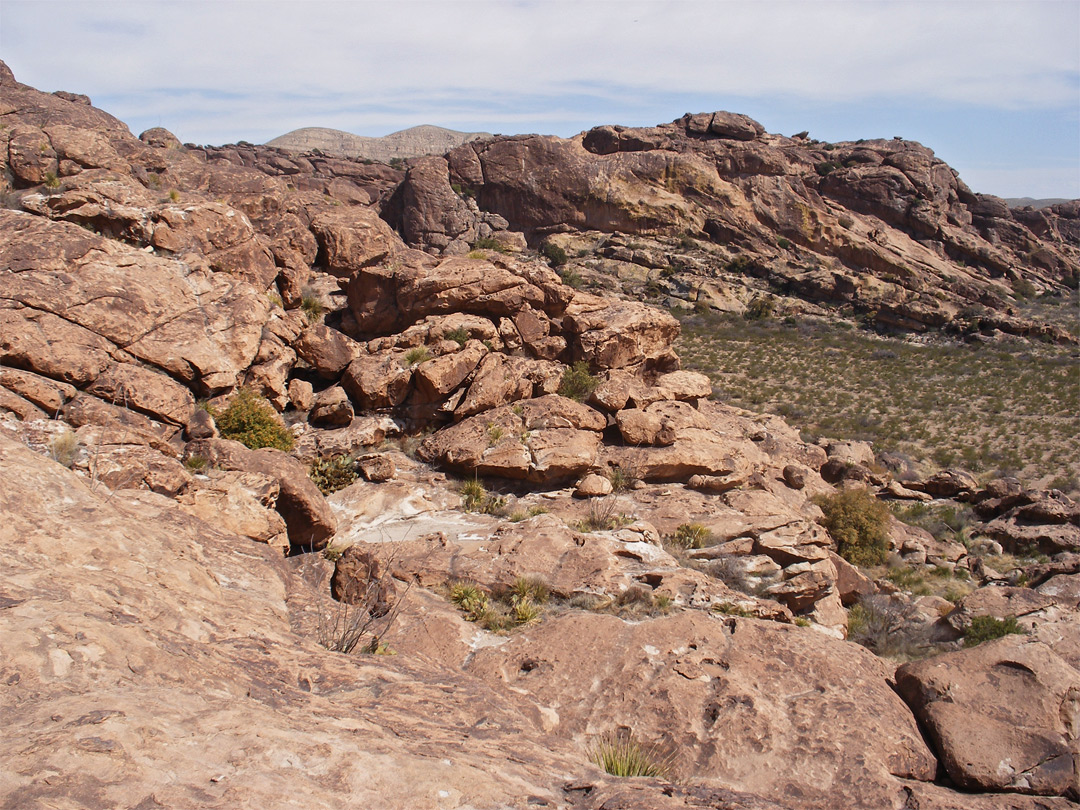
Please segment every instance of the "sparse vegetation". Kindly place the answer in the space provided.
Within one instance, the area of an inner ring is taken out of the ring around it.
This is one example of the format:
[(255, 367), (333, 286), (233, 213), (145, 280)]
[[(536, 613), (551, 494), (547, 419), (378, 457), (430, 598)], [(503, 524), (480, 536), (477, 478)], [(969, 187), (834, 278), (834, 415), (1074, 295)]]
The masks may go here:
[(426, 346), (419, 346), (409, 349), (404, 356), (404, 364), (408, 367), (427, 361), (430, 357), (430, 352)]
[(602, 498), (593, 498), (589, 500), (586, 516), (574, 524), (574, 528), (582, 532), (605, 531), (613, 530), (632, 522), (632, 518), (616, 511), (619, 502), (613, 497), (609, 496)]
[(536, 623), (544, 616), (544, 604), (548, 601), (549, 591), (545, 583), (537, 578), (518, 578), (509, 589), (499, 597), (485, 593), (477, 584), (466, 582), (456, 582), (450, 585), (446, 595), (464, 613), (467, 620), (478, 624), (485, 629), (496, 633)]
[(838, 492), (834, 495), (817, 497), (813, 500), (824, 512), (823, 524), (837, 544), (839, 554), (853, 564), (867, 566), (879, 565), (885, 561), (888, 550), (888, 509), (864, 489), (851, 489)]
[(654, 748), (643, 744), (630, 733), (610, 733), (601, 736), (591, 747), (589, 753), (590, 760), (609, 774), (619, 777), (642, 777), (667, 778), (672, 764), (669, 758), (665, 758)]
[(239, 441), (250, 449), (273, 448), (288, 452), (294, 447), (294, 438), (278, 417), (270, 403), (247, 388), (241, 388), (235, 394), (225, 409), (221, 412), (211, 411), (222, 437)]
[(579, 272), (572, 268), (564, 268), (559, 274), (562, 282), (574, 289), (581, 289), (584, 283), (583, 278)]
[(309, 476), (324, 495), (329, 495), (347, 487), (356, 481), (358, 477), (354, 459), (347, 455), (339, 455), (328, 458), (320, 458), (311, 463), (309, 470)]
[(451, 340), (459, 344), (459, 346), (464, 347), (470, 338), (469, 332), (463, 327), (459, 327), (443, 335), (444, 339)]
[(488, 237), (486, 238), (478, 238), (473, 244), (474, 249), (479, 250), (490, 250), (499, 253), (505, 254), (510, 252), (507, 246), (498, 240), (493, 238)]
[(540, 253), (548, 260), (552, 267), (558, 268), (563, 266), (568, 262), (569, 258), (565, 250), (556, 244), (550, 241), (544, 243), (540, 249)]
[[(877, 336), (846, 323), (796, 317), (747, 321), (740, 316), (684, 313), (682, 334), (676, 346), (686, 368), (709, 374), (719, 400), (751, 410), (780, 412), (810, 440), (822, 436), (873, 441), (876, 450), (909, 457), (912, 468), (953, 463), (981, 477), (1012, 474), (1039, 488), (1055, 481), (1074, 494), (1075, 462), (1080, 453), (1080, 362), (1071, 348), (1024, 341), (964, 344), (945, 337), (903, 339)], [(1077, 296), (1074, 292), (1051, 303), (1040, 298), (1025, 301), (1021, 306), (1039, 308), (1024, 317), (1060, 315), (1062, 327), (1070, 325), (1064, 314), (1076, 312)]]
[(913, 605), (905, 600), (881, 594), (864, 597), (848, 611), (848, 639), (866, 647), (881, 657), (904, 660), (910, 660), (923, 657), (931, 651), (925, 639), (922, 625), (915, 621), (916, 610)]
[(305, 314), (310, 323), (316, 323), (322, 316), (325, 309), (321, 299), (314, 290), (305, 289), (302, 294), (301, 304), (300, 307)]
[(208, 461), (204, 456), (198, 455), (191, 455), (184, 459), (184, 466), (189, 470), (197, 473), (203, 471), (208, 465)]
[(80, 443), (75, 433), (69, 430), (65, 431), (53, 437), (49, 444), (49, 454), (52, 459), (63, 466), (69, 468), (73, 466), (78, 457)]
[(671, 544), (679, 548), (688, 549), (701, 548), (710, 544), (713, 539), (711, 531), (701, 523), (684, 523), (677, 527), (670, 540)]
[(55, 190), (59, 189), (61, 184), (59, 179), (55, 173), (51, 172), (45, 172), (43, 185), (50, 190)]
[(478, 479), (474, 478), (463, 483), (461, 488), (462, 506), (465, 511), (496, 515), (502, 514), (506, 507), (506, 498), (490, 493)]
[(591, 374), (586, 361), (580, 360), (564, 370), (558, 392), (562, 396), (580, 402), (584, 402), (600, 384), (600, 379)]
[(1002, 620), (992, 616), (978, 616), (973, 618), (969, 627), (965, 632), (964, 641), (964, 647), (973, 647), (987, 641), (998, 639), (1011, 634), (1023, 634), (1024, 630), (1019, 626), (1015, 617), (1008, 617)]

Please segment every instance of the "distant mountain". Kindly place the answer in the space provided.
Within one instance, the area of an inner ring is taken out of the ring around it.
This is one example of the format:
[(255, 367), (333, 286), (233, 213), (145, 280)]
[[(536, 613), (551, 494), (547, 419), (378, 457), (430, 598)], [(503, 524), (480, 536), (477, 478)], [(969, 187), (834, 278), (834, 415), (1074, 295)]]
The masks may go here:
[(396, 158), (404, 159), (431, 154), (443, 154), (469, 141), (492, 137), (488, 132), (462, 132), (429, 125), (420, 125), (380, 137), (365, 137), (334, 129), (314, 127), (298, 129), (268, 141), (266, 145), (294, 152), (309, 152), (317, 149), (328, 154), (387, 162)]
[(1052, 205), (1069, 202), (1067, 198), (1056, 198), (1036, 199), (1029, 197), (1021, 198), (1006, 198), (1005, 201), (1010, 208), (1031, 207), (1037, 209), (1048, 207)]

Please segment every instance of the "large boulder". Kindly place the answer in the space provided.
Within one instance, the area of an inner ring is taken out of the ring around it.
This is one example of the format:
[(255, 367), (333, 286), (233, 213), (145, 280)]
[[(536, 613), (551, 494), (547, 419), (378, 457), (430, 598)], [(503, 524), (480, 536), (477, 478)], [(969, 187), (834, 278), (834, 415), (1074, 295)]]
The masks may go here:
[(933, 780), (937, 765), (908, 709), (888, 686), (889, 667), (864, 649), (802, 629), (752, 619), (718, 618), (694, 610), (642, 623), (626, 623), (614, 617), (571, 611), (499, 646), (477, 650), (466, 666), (471, 674), (529, 696), (551, 730), (586, 741), (624, 726), (644, 741), (673, 752), (679, 777), (721, 780), (725, 785), (798, 807), (892, 807), (901, 805), (905, 780)]
[(978, 791), (1006, 791), (1080, 798), (1080, 763), (1077, 746), (1080, 717), (1080, 673), (1055, 654), (1045, 643), (1017, 636), (1012, 636), (969, 649), (903, 665), (896, 672), (897, 689), (927, 731), (951, 779), (963, 789)]
[(274, 479), (281, 489), (275, 506), (287, 525), (289, 541), (293, 548), (315, 550), (325, 547), (336, 530), (336, 521), (327, 502), (309, 476), (305, 466), (282, 451), (268, 448), (252, 450), (238, 442), (226, 439), (198, 439), (185, 445), (185, 457), (201, 457), (211, 466), (224, 470), (260, 473)]

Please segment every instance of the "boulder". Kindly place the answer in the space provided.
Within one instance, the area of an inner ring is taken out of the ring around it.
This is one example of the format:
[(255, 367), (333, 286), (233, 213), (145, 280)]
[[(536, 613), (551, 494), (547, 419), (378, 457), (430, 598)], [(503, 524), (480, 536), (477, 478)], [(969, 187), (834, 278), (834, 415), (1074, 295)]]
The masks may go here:
[(339, 331), (321, 324), (313, 324), (303, 331), (294, 345), (295, 351), (302, 359), (311, 364), (323, 379), (338, 379), (344, 370), (362, 351), (360, 345)]
[(185, 445), (185, 457), (200, 456), (217, 469), (260, 473), (274, 479), (281, 489), (275, 507), (284, 519), (287, 526), (290, 545), (294, 548), (323, 549), (336, 530), (336, 522), (330, 508), (322, 494), (309, 477), (305, 466), (282, 451), (268, 448), (251, 450), (238, 442), (226, 439), (199, 439)]
[(205, 474), (197, 479), (197, 483), (176, 499), (183, 511), (222, 529), (278, 549), (284, 555), (290, 548), (285, 521), (274, 509), (280, 492), (279, 483), (273, 477), (260, 473), (207, 469)]
[(579, 481), (574, 492), (574, 497), (583, 498), (603, 497), (611, 494), (613, 490), (612, 484), (609, 478), (596, 474), (589, 474)]
[(353, 407), (344, 389), (339, 386), (333, 386), (316, 395), (309, 416), (309, 421), (313, 424), (325, 427), (339, 427), (351, 425), (354, 417)]
[(325, 260), (327, 270), (336, 276), (347, 277), (360, 270), (387, 260), (401, 245), (400, 240), (391, 228), (371, 208), (348, 206), (322, 211), (313, 218), (310, 226)]
[(403, 366), (403, 354), (362, 355), (351, 362), (342, 377), (342, 384), (360, 410), (380, 410), (398, 406), (404, 402), (410, 390), (412, 382), (412, 370)]
[(902, 665), (896, 672), (897, 689), (926, 729), (951, 779), (964, 789), (978, 791), (1006, 791), (1078, 798), (1077, 721), (1080, 716), (1080, 674), (1042, 642), (1011, 636), (973, 648)]
[(163, 374), (131, 364), (116, 364), (98, 376), (85, 391), (113, 404), (138, 411), (160, 421), (177, 425), (185, 425), (195, 409), (195, 399), (187, 388)]
[(480, 360), (467, 391), (461, 403), (455, 411), (455, 418), (461, 418), (490, 410), (502, 405), (530, 398), (533, 393), (534, 384), (527, 374), (534, 367), (534, 363), (526, 358), (511, 356), (498, 352), (489, 352)]
[(420, 402), (433, 403), (442, 401), (461, 384), (474, 371), (481, 360), (489, 351), (480, 341), (471, 340), (462, 349), (421, 363), (414, 371), (413, 378), (415, 389), (415, 399)]
[(563, 322), (572, 357), (584, 360), (594, 369), (615, 369), (634, 365), (665, 355), (679, 333), (679, 323), (669, 314), (635, 302), (618, 301), (612, 302), (579, 293), (568, 308)]
[(379, 483), (391, 480), (396, 477), (396, 467), (392, 458), (386, 454), (378, 453), (362, 455), (357, 459), (356, 466), (361, 475), (369, 482)]

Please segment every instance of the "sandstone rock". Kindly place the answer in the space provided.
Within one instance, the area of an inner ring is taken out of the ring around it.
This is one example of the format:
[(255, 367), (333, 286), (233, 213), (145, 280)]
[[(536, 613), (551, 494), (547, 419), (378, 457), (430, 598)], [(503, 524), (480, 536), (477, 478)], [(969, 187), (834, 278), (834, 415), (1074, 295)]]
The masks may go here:
[(208, 469), (203, 479), (176, 499), (184, 511), (224, 530), (266, 544), (285, 555), (290, 548), (285, 521), (274, 509), (280, 490), (278, 482), (269, 475), (251, 472), (223, 471)]
[(342, 385), (361, 410), (378, 410), (398, 406), (404, 402), (409, 392), (412, 381), (412, 371), (404, 367), (402, 355), (362, 355), (351, 362), (342, 377)]
[(298, 355), (313, 366), (324, 379), (337, 379), (345, 368), (361, 353), (360, 346), (341, 332), (321, 324), (314, 324), (304, 330), (294, 345)]
[(1013, 636), (928, 660), (902, 665), (896, 674), (897, 689), (926, 728), (951, 778), (965, 789), (1076, 796), (1078, 787), (1075, 719), (1080, 709), (1080, 673), (1056, 656), (1044, 643)]
[(676, 436), (674, 430), (670, 426), (666, 427), (658, 414), (651, 414), (639, 409), (620, 410), (616, 415), (616, 420), (624, 442), (630, 445), (670, 446), (675, 443)]
[(679, 323), (668, 314), (633, 302), (610, 302), (583, 296), (580, 292), (566, 312), (564, 323), (575, 359), (584, 359), (592, 368), (620, 368), (637, 364), (666, 352), (679, 333)]
[[(572, 613), (550, 620), (496, 648), (478, 650), (467, 667), (476, 676), (527, 693), (539, 707), (559, 707), (547, 720), (562, 733), (595, 735), (625, 725), (647, 742), (671, 739), (696, 779), (720, 776), (728, 786), (787, 803), (798, 793), (798, 806), (889, 806), (902, 791), (896, 777), (932, 780), (936, 764), (906, 708), (887, 686), (888, 669), (865, 650), (809, 631), (743, 618), (716, 619), (691, 611), (641, 624), (625, 624), (612, 617)], [(820, 716), (842, 717), (844, 722), (826, 729), (817, 721)], [(764, 665), (757, 652), (763, 648), (784, 666)], [(583, 694), (576, 686), (584, 680), (598, 687)], [(856, 690), (868, 700), (852, 703)], [(817, 763), (811, 773), (799, 763)]]
[(952, 498), (978, 490), (978, 481), (970, 474), (965, 471), (956, 469), (951, 469), (939, 472), (922, 482), (919, 488), (935, 497), (942, 498)]
[(357, 459), (357, 467), (362, 476), (368, 481), (378, 483), (392, 480), (396, 474), (395, 464), (392, 458), (384, 454), (367, 454)]
[(109, 444), (144, 444), (158, 451), (176, 457), (177, 451), (170, 442), (178, 434), (175, 428), (157, 423), (145, 416), (126, 409), (106, 403), (90, 395), (79, 393), (61, 411), (62, 418), (75, 427), (92, 426), (103, 429), (102, 442)]
[(506, 404), (532, 397), (534, 386), (527, 373), (533, 366), (532, 362), (525, 358), (510, 356), (495, 352), (488, 352), (481, 360), (476, 369), (464, 399), (455, 411), (455, 417), (459, 418), (473, 415)]
[(77, 389), (73, 386), (26, 371), (10, 368), (0, 367), (0, 385), (32, 403), (50, 415), (55, 416), (66, 403), (76, 395)]
[(320, 212), (311, 222), (311, 228), (325, 257), (327, 269), (336, 276), (346, 277), (361, 269), (387, 260), (399, 245), (400, 241), (389, 226), (371, 209), (353, 206)]
[(117, 364), (98, 376), (86, 391), (115, 405), (136, 410), (158, 420), (177, 425), (186, 424), (195, 408), (195, 400), (188, 389), (162, 374), (131, 364)]
[(787, 485), (793, 489), (800, 490), (804, 488), (806, 484), (806, 470), (800, 466), (794, 465), (788, 465), (783, 468), (782, 475), (784, 480)]
[(220, 469), (260, 473), (276, 480), (281, 490), (275, 507), (284, 519), (288, 528), (289, 542), (293, 548), (322, 549), (336, 530), (336, 522), (330, 509), (322, 495), (308, 476), (306, 468), (299, 462), (281, 451), (267, 448), (251, 451), (238, 442), (225, 439), (201, 439), (186, 444), (185, 457), (198, 456), (206, 459), (209, 464)]
[(331, 581), (331, 591), (336, 600), (357, 607), (368, 615), (358, 618), (361, 622), (387, 615), (394, 607), (399, 597), (394, 581), (385, 571), (378, 559), (357, 546), (352, 546), (344, 550), (335, 563), (334, 571)]
[(574, 492), (574, 496), (580, 498), (589, 498), (606, 496), (612, 494), (613, 488), (610, 479), (600, 475), (594, 474), (590, 474), (581, 479), (577, 485)]
[(331, 427), (338, 427), (351, 425), (354, 417), (353, 407), (344, 389), (339, 386), (333, 386), (316, 395), (308, 420), (313, 424)]
[(443, 400), (471, 374), (488, 351), (479, 341), (470, 341), (460, 350), (422, 363), (416, 368), (413, 377), (417, 399), (423, 402), (438, 402)]
[(311, 383), (294, 377), (288, 384), (288, 390), (290, 401), (295, 409), (303, 412), (310, 411), (314, 404), (314, 391)]
[(292, 454), (307, 464), (319, 458), (331, 458), (345, 455), (354, 456), (364, 449), (380, 444), (389, 437), (398, 435), (402, 432), (394, 420), (384, 416), (359, 416), (346, 426), (332, 429), (320, 429), (309, 425), (306, 430), (301, 429)]

